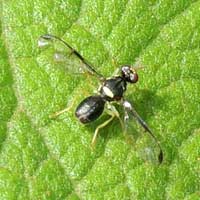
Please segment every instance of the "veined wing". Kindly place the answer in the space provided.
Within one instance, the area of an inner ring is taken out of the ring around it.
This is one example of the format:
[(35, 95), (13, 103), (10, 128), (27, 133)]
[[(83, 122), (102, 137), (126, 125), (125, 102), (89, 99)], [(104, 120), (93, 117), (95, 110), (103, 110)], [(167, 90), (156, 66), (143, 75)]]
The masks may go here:
[(92, 65), (84, 58), (83, 57), (78, 51), (73, 48), (66, 42), (60, 38), (56, 36), (48, 34), (41, 36), (38, 41), (38, 46), (41, 47), (45, 47), (49, 45), (53, 42), (58, 42), (64, 45), (65, 47), (66, 48), (61, 51), (55, 51), (54, 55), (54, 59), (57, 63), (58, 62), (62, 63), (62, 66), (69, 71), (69, 72), (74, 74), (85, 73), (85, 72), (97, 77), (98, 79), (102, 80), (104, 79), (103, 75), (96, 71)]
[[(132, 105), (127, 101), (123, 101), (123, 105), (125, 112), (124, 122), (125, 124), (125, 132), (128, 134), (132, 135), (134, 143), (134, 146), (139, 155), (145, 160), (155, 163), (162, 163), (163, 159), (163, 152), (159, 142), (151, 130), (148, 126), (136, 111)], [(142, 131), (137, 127), (137, 124), (141, 126), (141, 127), (146, 131), (142, 133)]]

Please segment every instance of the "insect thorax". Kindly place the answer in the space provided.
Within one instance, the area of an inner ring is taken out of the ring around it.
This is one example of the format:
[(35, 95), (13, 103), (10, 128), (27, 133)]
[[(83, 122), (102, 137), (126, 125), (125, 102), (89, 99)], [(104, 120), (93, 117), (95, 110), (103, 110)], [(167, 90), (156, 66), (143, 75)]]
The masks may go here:
[(126, 82), (122, 77), (118, 76), (119, 77), (110, 78), (105, 80), (103, 84), (100, 88), (100, 93), (105, 100), (110, 101), (116, 101), (120, 100), (123, 96), (123, 95), (126, 90)]

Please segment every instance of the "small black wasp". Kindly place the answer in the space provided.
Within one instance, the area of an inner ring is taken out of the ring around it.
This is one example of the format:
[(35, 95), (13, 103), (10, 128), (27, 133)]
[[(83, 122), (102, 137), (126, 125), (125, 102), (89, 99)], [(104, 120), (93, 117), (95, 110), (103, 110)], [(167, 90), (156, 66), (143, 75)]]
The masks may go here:
[[(138, 75), (135, 68), (134, 68), (129, 65), (124, 65), (120, 67), (115, 75), (109, 78), (105, 78), (103, 75), (96, 71), (92, 65), (76, 50), (73, 48), (66, 42), (60, 38), (54, 35), (47, 34), (41, 36), (38, 43), (40, 47), (45, 46), (46, 42), (54, 40), (60, 41), (62, 43), (68, 48), (70, 49), (70, 53), (75, 55), (79, 59), (80, 59), (85, 66), (88, 73), (97, 77), (101, 84), (99, 89), (98, 94), (87, 97), (77, 106), (75, 113), (76, 117), (80, 120), (80, 122), (84, 124), (89, 123), (97, 119), (103, 112), (106, 105), (106, 112), (112, 117), (106, 121), (98, 126), (95, 131), (92, 141), (92, 146), (95, 146), (96, 139), (100, 129), (104, 127), (112, 121), (116, 117), (118, 118), (125, 133), (126, 131), (126, 126), (123, 124), (126, 124), (130, 117), (131, 114), (135, 119), (144, 129), (155, 141), (159, 149), (159, 153), (158, 158), (159, 163), (162, 163), (163, 159), (163, 152), (159, 142), (150, 129), (147, 125), (139, 115), (129, 101), (124, 98), (124, 94), (127, 88), (128, 83), (132, 84), (138, 82)], [(112, 103), (116, 102), (122, 105), (124, 109), (124, 122), (122, 121), (118, 111)], [(59, 115), (69, 110), (68, 108), (64, 109), (64, 110), (57, 112), (53, 115), (54, 117)]]

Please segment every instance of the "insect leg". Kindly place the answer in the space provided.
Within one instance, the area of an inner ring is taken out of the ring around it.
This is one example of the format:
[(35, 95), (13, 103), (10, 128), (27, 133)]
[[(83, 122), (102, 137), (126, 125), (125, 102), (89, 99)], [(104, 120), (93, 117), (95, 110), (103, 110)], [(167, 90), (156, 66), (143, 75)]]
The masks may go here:
[(112, 75), (113, 76), (115, 76), (119, 75), (120, 70), (119, 66), (114, 72)]
[(119, 113), (115, 107), (115, 106), (108, 102), (107, 103), (107, 107), (106, 112), (111, 115), (114, 114), (115, 118), (116, 116), (120, 122), (121, 127), (124, 133), (125, 126), (124, 128), (124, 124), (121, 118)]
[(163, 153), (162, 149), (160, 145), (160, 143), (150, 129), (143, 119), (141, 118), (134, 108), (128, 101), (124, 100), (123, 102), (123, 106), (125, 111), (124, 121), (127, 121), (129, 118), (129, 114), (133, 116), (136, 120), (145, 130), (154, 140), (156, 143), (160, 151), (158, 158), (159, 162), (162, 163), (163, 159)]
[(42, 39), (49, 40), (53, 40), (53, 39), (57, 40), (61, 42), (70, 49), (72, 54), (76, 55), (85, 65), (90, 74), (94, 75), (100, 79), (100, 80), (104, 80), (105, 79), (102, 74), (101, 74), (95, 70), (93, 66), (82, 56), (79, 52), (72, 47), (66, 42), (60, 38), (54, 35), (46, 34), (39, 37)]
[(93, 149), (96, 143), (96, 140), (100, 129), (104, 127), (108, 124), (114, 119), (115, 115), (112, 115), (108, 120), (98, 126), (95, 130), (95, 131), (91, 144), (91, 146)]
[(74, 99), (71, 104), (66, 108), (57, 112), (53, 113), (54, 114), (49, 115), (49, 119), (50, 117), (51, 119), (55, 118), (64, 113), (69, 111), (73, 106), (74, 102)]
[(105, 111), (112, 117), (110, 118), (106, 121), (98, 126), (95, 131), (92, 141), (91, 146), (94, 147), (96, 142), (96, 139), (100, 129), (104, 127), (111, 122), (114, 118), (115, 117), (117, 117), (119, 119), (122, 129), (124, 129), (124, 125), (120, 117), (119, 113), (115, 107), (116, 106), (114, 106), (108, 102), (107, 105), (106, 109)]

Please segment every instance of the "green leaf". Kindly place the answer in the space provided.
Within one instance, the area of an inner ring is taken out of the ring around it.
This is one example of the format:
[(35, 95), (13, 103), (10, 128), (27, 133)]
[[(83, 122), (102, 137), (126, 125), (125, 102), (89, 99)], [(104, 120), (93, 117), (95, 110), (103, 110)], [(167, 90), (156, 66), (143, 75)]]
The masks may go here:
[[(147, 1), (121, 0), (110, 1), (48, 0), (43, 1), (17, 0), (2, 0), (0, 4), (1, 15), (0, 22), (0, 147), (0, 199), (65, 199), (69, 200), (84, 199), (156, 199), (199, 199), (200, 181), (200, 122), (200, 81), (199, 76), (200, 56), (200, 1), (184, 0)], [(113, 72), (119, 65), (140, 63), (145, 68), (139, 71), (139, 82), (135, 85), (128, 88), (126, 96), (133, 104), (138, 112), (151, 128), (159, 140), (164, 151), (164, 162), (160, 165), (147, 162), (138, 156), (133, 145), (127, 142), (123, 136), (120, 125), (117, 119), (103, 129), (99, 135), (95, 150), (91, 151), (90, 144), (95, 128), (109, 117), (106, 114), (90, 125), (84, 126), (74, 117), (74, 111), (79, 102), (85, 97), (93, 93), (94, 89), (98, 88), (97, 79), (85, 76), (74, 76), (62, 70), (60, 66), (53, 61), (52, 56), (55, 50), (51, 48), (40, 49), (37, 44), (39, 36), (47, 33), (54, 34), (64, 39), (94, 65), (96, 69), (106, 76), (111, 76)], [(74, 100), (74, 104), (71, 110), (54, 120), (50, 119), (49, 115), (71, 104)]]

